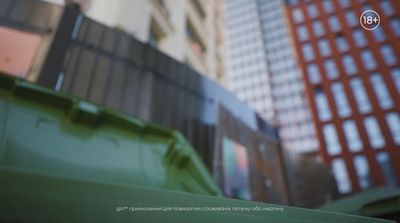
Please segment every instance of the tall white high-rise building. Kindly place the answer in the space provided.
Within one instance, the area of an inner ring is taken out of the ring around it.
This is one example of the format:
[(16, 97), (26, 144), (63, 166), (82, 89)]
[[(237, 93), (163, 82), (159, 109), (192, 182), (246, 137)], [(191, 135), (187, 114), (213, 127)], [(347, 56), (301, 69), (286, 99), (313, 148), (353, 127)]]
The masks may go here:
[(241, 100), (245, 101), (249, 106), (256, 110), (268, 121), (278, 126), (281, 139), (284, 147), (290, 151), (301, 152), (315, 151), (319, 147), (305, 91), (301, 72), (298, 65), (293, 47), (282, 0), (226, 0), (226, 17), (227, 43), (229, 55), (228, 75), (231, 81), (231, 88)]

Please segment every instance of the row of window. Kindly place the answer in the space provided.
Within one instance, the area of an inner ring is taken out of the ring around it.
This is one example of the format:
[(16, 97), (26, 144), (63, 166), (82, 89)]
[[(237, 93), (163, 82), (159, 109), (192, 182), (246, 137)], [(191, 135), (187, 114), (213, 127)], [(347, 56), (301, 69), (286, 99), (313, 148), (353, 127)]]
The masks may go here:
[[(354, 29), (352, 34), (355, 42), (358, 47), (362, 47), (367, 45), (367, 40), (365, 36), (363, 31), (359, 29)], [(378, 26), (377, 28), (372, 31), (373, 36), (377, 42), (382, 42), (387, 40), (387, 36), (386, 36), (384, 28), (382, 26)], [(320, 21), (314, 20), (312, 26), (313, 32), (316, 37), (320, 37), (325, 35), (325, 28)], [(310, 36), (305, 25), (298, 25), (297, 28), (297, 35), (300, 41), (304, 42), (309, 40)], [(336, 38), (336, 45), (340, 52), (348, 51), (349, 46), (344, 36), (339, 34)], [(396, 36), (400, 36), (400, 19), (396, 18), (392, 18), (390, 22), (393, 31)]]
[[(381, 108), (385, 110), (393, 108), (394, 102), (383, 78), (380, 73), (375, 73), (370, 76), (370, 81)], [(357, 77), (350, 80), (349, 84), (356, 102), (359, 112), (365, 114), (372, 111), (372, 105), (362, 80)], [(332, 93), (339, 116), (344, 118), (349, 116), (353, 113), (350, 104), (349, 106), (348, 98), (344, 89), (343, 83), (339, 82), (334, 82), (331, 86)], [(318, 88), (314, 91), (314, 95), (320, 121), (329, 121), (332, 117), (332, 113), (324, 90)], [(400, 68), (392, 69), (392, 79), (400, 95)]]
[[(326, 76), (329, 80), (336, 80), (339, 76), (339, 72), (336, 64), (333, 59), (327, 59), (324, 63), (324, 68)], [(307, 74), (309, 79), (312, 84), (319, 84), (322, 80), (322, 76), (317, 64), (313, 63), (307, 64)], [(377, 64), (375, 60), (373, 55), (370, 50), (367, 49), (362, 51), (361, 56), (363, 62), (365, 67), (368, 71), (372, 71), (377, 69)], [(342, 59), (342, 61), (345, 66), (346, 73), (349, 75), (352, 75), (358, 72), (358, 70), (351, 55), (345, 55)], [(399, 76), (400, 69), (394, 68), (392, 74), (393, 78), (396, 84), (399, 84), (397, 83)], [(387, 62), (393, 65), (398, 62), (394, 59), (388, 57)]]
[[(392, 46), (388, 44), (380, 45), (380, 52), (383, 57), (385, 63), (389, 66), (395, 65), (398, 61), (396, 55)], [(361, 51), (361, 57), (364, 67), (368, 70), (373, 70), (377, 68), (376, 58), (370, 49), (365, 49)], [(358, 70), (357, 66), (351, 54), (346, 54), (342, 56), (342, 60), (345, 70), (347, 74), (351, 75), (355, 74)], [(310, 62), (316, 59), (316, 56), (313, 47), (310, 43), (306, 43), (302, 45), (302, 51), (303, 57), (306, 62)], [(333, 53), (328, 42), (326, 39), (320, 39), (317, 45), (321, 56), (326, 57), (330, 56)], [(339, 50), (344, 49), (348, 49), (348, 46), (344, 39), (339, 38), (337, 41)]]
[[(380, 127), (376, 118), (372, 116), (368, 116), (363, 120), (363, 124), (368, 136), (370, 145), (375, 149), (383, 148), (387, 144), (384, 138)], [(347, 120), (343, 122), (343, 129), (347, 145), (350, 152), (358, 152), (363, 150), (364, 146), (359, 134), (359, 132), (355, 121), (351, 120)], [(323, 128), (323, 133), (327, 151), (330, 156), (338, 155), (342, 153), (342, 147), (340, 142), (338, 136), (335, 126), (332, 124), (326, 124)], [(395, 112), (387, 113), (385, 118), (393, 137), (395, 144), (400, 145), (400, 114)]]
[[(352, 185), (348, 173), (346, 165), (343, 159), (339, 158), (332, 161), (332, 168), (338, 187), (339, 193), (348, 193), (352, 191)], [(363, 155), (358, 155), (353, 158), (353, 162), (361, 189), (366, 189), (372, 187), (374, 184), (371, 174), (369, 164), (367, 158)], [(388, 152), (381, 152), (376, 154), (376, 160), (380, 167), (383, 176), (384, 176), (386, 185), (396, 185), (397, 180), (394, 168)]]
[[(320, 13), (316, 4), (312, 2), (306, 5), (306, 12), (309, 18), (314, 19), (320, 16)], [(392, 4), (389, 0), (384, 0), (386, 1), (381, 1), (381, 8), (385, 16), (391, 16), (395, 14), (394, 8)], [(292, 16), (296, 24), (302, 23), (306, 19), (301, 8), (298, 7), (292, 10)], [(345, 18), (349, 25), (353, 26), (358, 24), (358, 18), (353, 10), (347, 10), (345, 13)], [(332, 13), (334, 10), (334, 6), (330, 0), (324, 0), (323, 3), (323, 8), (326, 14)], [(341, 4), (342, 8), (348, 8), (350, 5), (350, 0), (346, 0), (349, 3)], [(363, 4), (363, 11), (373, 8), (367, 4)], [(337, 16), (332, 16), (329, 18), (334, 18), (333, 20), (337, 20)], [(336, 23), (336, 21), (331, 22)], [(332, 24), (335, 25), (337, 24)]]

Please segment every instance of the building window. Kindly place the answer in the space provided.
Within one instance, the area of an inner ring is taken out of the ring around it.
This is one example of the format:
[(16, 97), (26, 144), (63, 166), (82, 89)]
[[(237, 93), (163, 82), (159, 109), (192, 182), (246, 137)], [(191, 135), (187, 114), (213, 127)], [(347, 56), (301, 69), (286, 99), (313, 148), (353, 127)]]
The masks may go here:
[(339, 20), (337, 16), (334, 15), (329, 17), (329, 22), (331, 30), (335, 32), (339, 31), (341, 28), (341, 26)]
[(340, 3), (341, 7), (346, 8), (350, 6), (350, 0), (340, 0)]
[(354, 12), (355, 11), (349, 10), (347, 10), (345, 15), (347, 22), (349, 25), (350, 26), (354, 26), (359, 24), (359, 21)]
[(359, 29), (354, 29), (356, 30), (353, 30), (352, 34), (355, 42), (358, 47), (362, 47), (367, 45), (367, 40), (365, 36), (363, 31)]
[(299, 38), (300, 41), (304, 41), (309, 39), (309, 37), (306, 26), (304, 25), (300, 25), (299, 27), (298, 25), (297, 31)]
[(325, 34), (325, 30), (324, 27), (320, 21), (315, 20), (314, 22), (313, 20), (313, 29), (315, 36), (319, 37), (324, 35)]
[(343, 127), (349, 150), (352, 152), (357, 152), (362, 150), (363, 145), (358, 132), (355, 122), (352, 120), (348, 120), (343, 123)]
[(366, 49), (364, 50), (362, 50), (361, 55), (362, 60), (366, 69), (370, 71), (375, 69), (377, 68), (377, 64), (373, 55), (371, 51), (372, 50)]
[(397, 59), (393, 49), (390, 45), (386, 44), (386, 45), (381, 46), (380, 50), (386, 64), (389, 65), (393, 65), (397, 63)]
[(386, 120), (392, 134), (393, 140), (394, 141), (396, 145), (400, 145), (400, 114), (396, 112), (391, 112), (386, 115)]
[(392, 4), (390, 0), (385, 0), (381, 1), (381, 6), (383, 11), (386, 16), (389, 16), (394, 14), (394, 9)]
[(400, 68), (397, 68), (393, 69), (391, 73), (392, 75), (393, 80), (399, 94), (400, 94)]
[(339, 74), (336, 64), (333, 59), (328, 59), (326, 60), (325, 60), (324, 64), (326, 71), (326, 73), (329, 79), (332, 80), (337, 78)]
[(290, 5), (297, 5), (298, 4), (300, 0), (287, 0), (287, 4)]
[(372, 31), (374, 37), (377, 42), (381, 42), (385, 40), (386, 40), (386, 35), (383, 29), (382, 30), (382, 26), (379, 26)]
[(304, 21), (304, 18), (301, 8), (297, 8), (293, 10), (292, 13), (293, 18), (295, 22), (296, 23), (298, 23), (296, 24), (300, 23)]
[(323, 39), (319, 40), (318, 44), (320, 52), (321, 55), (325, 57), (330, 55), (331, 54), (331, 50), (329, 44), (329, 43), (326, 39)]
[(385, 139), (384, 139), (378, 123), (375, 117), (373, 117), (369, 116), (371, 117), (366, 117), (364, 120), (364, 125), (368, 135), (371, 146), (376, 149), (379, 148), (381, 148), (385, 146)]
[(332, 124), (326, 124), (323, 128), (323, 132), (327, 150), (328, 154), (332, 156), (340, 154), (342, 149), (341, 150), (341, 145), (334, 125)]
[(311, 44), (307, 43), (305, 44), (303, 44), (302, 49), (303, 55), (306, 61), (310, 61), (314, 59), (315, 57), (313, 49)]
[(190, 45), (192, 49), (195, 53), (200, 59), (204, 60), (204, 55), (206, 51), (205, 45), (203, 43), (199, 35), (194, 28), (194, 27), (190, 21), (188, 20), (186, 23), (186, 34), (187, 40)]
[(373, 7), (369, 4), (365, 3), (367, 4), (363, 4), (362, 8), (364, 10), (362, 11), (373, 10)]
[(336, 37), (336, 43), (337, 47), (340, 52), (344, 52), (348, 50), (349, 48), (349, 46), (345, 37), (341, 35), (340, 35)]
[(326, 13), (329, 13), (334, 11), (334, 7), (332, 3), (332, 0), (324, 0), (323, 3), (323, 7)]
[(314, 3), (310, 3), (307, 8), (308, 12), (310, 18), (315, 18), (319, 16), (319, 12), (317, 7)]
[(159, 43), (160, 44), (162, 37), (161, 30), (158, 25), (154, 20), (152, 20), (149, 32), (149, 41), (148, 39), (149, 44), (153, 47), (158, 47)]
[(395, 18), (390, 21), (391, 27), (393, 31), (396, 36), (400, 36), (400, 19), (396, 18)]
[(374, 73), (370, 78), (376, 95), (379, 101), (379, 103), (382, 109), (388, 109), (392, 107), (393, 105), (393, 101), (391, 97), (387, 87), (384, 80), (383, 79), (381, 74), (377, 73)]
[(397, 179), (393, 165), (389, 155), (387, 152), (381, 152), (376, 155), (376, 157), (382, 172), (385, 177), (385, 181), (386, 185), (396, 185), (397, 183)]
[(358, 178), (361, 189), (365, 189), (370, 188), (373, 184), (372, 179), (370, 173), (368, 162), (364, 155), (359, 155), (354, 157), (353, 161)]
[(340, 117), (346, 117), (350, 115), (351, 115), (352, 112), (347, 99), (344, 89), (343, 84), (340, 82), (336, 82), (331, 85), (333, 95), (335, 100), (337, 109)]
[(345, 69), (345, 72), (349, 75), (353, 75), (357, 73), (358, 71), (358, 69), (352, 56), (348, 54), (342, 57), (343, 64)]
[(350, 85), (351, 87), (359, 109), (360, 113), (367, 113), (371, 111), (372, 109), (372, 107), (365, 89), (362, 80), (359, 78), (354, 78), (350, 81)]
[(314, 84), (319, 83), (320, 83), (321, 79), (319, 70), (317, 65), (315, 64), (309, 64), (308, 67), (308, 74), (310, 82)]
[(326, 121), (331, 119), (332, 117), (327, 98), (325, 94), (322, 89), (316, 89), (315, 92), (315, 99), (319, 116), (319, 119), (322, 121)]
[(351, 187), (351, 183), (349, 178), (348, 173), (344, 160), (340, 158), (336, 159), (335, 158), (332, 162), (332, 168), (334, 175), (338, 188), (339, 192), (342, 193), (342, 194), (351, 192), (352, 188)]

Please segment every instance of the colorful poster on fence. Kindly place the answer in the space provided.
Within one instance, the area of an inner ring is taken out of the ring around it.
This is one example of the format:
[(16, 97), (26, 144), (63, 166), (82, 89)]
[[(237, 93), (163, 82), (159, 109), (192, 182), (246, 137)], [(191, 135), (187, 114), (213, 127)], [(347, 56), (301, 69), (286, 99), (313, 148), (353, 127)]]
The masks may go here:
[(230, 139), (225, 137), (223, 140), (223, 153), (224, 175), (224, 180), (225, 178), (224, 187), (225, 193), (230, 197), (250, 200), (249, 183), (249, 168), (248, 161), (247, 148), (242, 145), (235, 142)]

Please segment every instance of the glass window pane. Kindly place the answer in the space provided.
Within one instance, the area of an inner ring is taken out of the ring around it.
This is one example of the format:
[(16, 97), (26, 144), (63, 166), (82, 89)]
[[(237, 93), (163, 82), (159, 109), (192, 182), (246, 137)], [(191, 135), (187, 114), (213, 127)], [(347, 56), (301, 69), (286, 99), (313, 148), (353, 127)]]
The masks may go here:
[(341, 153), (341, 147), (337, 134), (335, 127), (333, 124), (328, 124), (323, 127), (323, 132), (327, 150), (328, 154), (332, 156), (337, 155)]
[(388, 16), (393, 15), (395, 11), (394, 10), (393, 6), (390, 0), (384, 0), (382, 1), (381, 2), (381, 6), (384, 13), (384, 14)]
[(392, 19), (390, 23), (391, 23), (391, 27), (393, 31), (396, 36), (400, 36), (400, 19), (396, 18)]
[(376, 41), (381, 42), (385, 40), (386, 40), (386, 35), (382, 27), (383, 26), (378, 26), (376, 29), (372, 30), (373, 35)]
[(332, 0), (324, 0), (323, 3), (323, 7), (325, 12), (329, 13), (334, 11), (334, 7), (332, 3)]
[(319, 70), (317, 65), (315, 64), (309, 64), (308, 67), (308, 75), (311, 83), (315, 84), (316, 83), (320, 83), (321, 79)]
[(372, 107), (370, 101), (363, 84), (362, 80), (359, 78), (354, 78), (350, 81), (350, 85), (358, 106), (359, 111), (362, 113), (367, 113), (371, 111), (372, 109)]
[(362, 150), (363, 145), (358, 132), (357, 127), (354, 121), (352, 120), (348, 120), (343, 123), (343, 127), (347, 142), (349, 149), (352, 152), (357, 152)]
[(324, 27), (320, 21), (315, 20), (314, 22), (313, 20), (313, 28), (314, 34), (318, 37), (323, 36), (325, 34), (325, 30)]
[(297, 31), (300, 41), (304, 41), (309, 39), (309, 37), (306, 26), (304, 25), (300, 25), (299, 27), (298, 25)]
[(318, 111), (319, 117), (321, 121), (325, 121), (330, 120), (332, 116), (329, 106), (327, 98), (325, 94), (322, 89), (316, 89), (315, 92), (315, 99)]
[(386, 120), (392, 134), (393, 140), (394, 141), (396, 145), (400, 145), (400, 114), (396, 112), (391, 112), (386, 115)]
[(367, 45), (367, 40), (362, 30), (358, 29), (357, 29), (352, 32), (353, 36), (355, 42), (358, 47), (362, 47)]
[(359, 181), (359, 186), (360, 184), (361, 189), (366, 189), (372, 187), (373, 184), (372, 179), (369, 168), (368, 162), (364, 155), (357, 155), (359, 156), (355, 156), (353, 161)]
[(378, 123), (375, 117), (368, 117), (364, 119), (364, 124), (365, 128), (367, 131), (370, 143), (373, 148), (381, 148), (385, 146), (385, 139), (384, 139)]
[(362, 60), (366, 69), (369, 70), (373, 70), (377, 68), (377, 64), (373, 55), (371, 51), (372, 50), (367, 49), (366, 50), (362, 50), (361, 55)]
[(339, 75), (339, 74), (336, 64), (333, 59), (329, 59), (325, 61), (324, 66), (325, 64), (326, 73), (328, 77), (328, 78), (332, 80), (337, 78)]
[(400, 94), (400, 68), (396, 68), (392, 70), (392, 77), (395, 85), (399, 94)]
[(331, 53), (331, 51), (328, 41), (324, 39), (320, 39), (322, 40), (319, 40), (318, 45), (320, 52), (321, 55), (324, 56), (329, 56)]
[(345, 70), (345, 72), (349, 75), (353, 75), (357, 73), (358, 71), (358, 69), (352, 56), (348, 54), (344, 56), (343, 55), (342, 59)]
[(350, 116), (352, 112), (350, 107), (348, 103), (347, 97), (344, 90), (343, 84), (340, 82), (336, 82), (332, 84), (332, 91), (336, 104), (336, 106), (338, 110), (339, 116), (344, 117)]
[(393, 49), (390, 45), (385, 45), (381, 46), (381, 53), (384, 59), (384, 60), (387, 65), (395, 65), (393, 64), (397, 63), (397, 59)]
[(314, 18), (318, 17), (319, 13), (318, 9), (314, 3), (310, 3), (309, 5), (308, 3), (307, 10), (310, 18)]
[(396, 174), (393, 167), (392, 162), (388, 153), (386, 152), (381, 152), (376, 155), (376, 157), (382, 172), (385, 177), (385, 181), (386, 185), (396, 185), (397, 183), (397, 179)]
[(341, 7), (346, 8), (350, 6), (350, 0), (341, 0), (339, 1), (341, 6)]
[(293, 18), (295, 22), (296, 23), (300, 23), (304, 21), (304, 17), (302, 12), (301, 9), (302, 8), (297, 8), (293, 10), (292, 13)]
[(344, 52), (348, 50), (349, 48), (349, 46), (345, 37), (343, 36), (337, 36), (336, 39), (336, 43), (337, 47), (340, 52)]
[(303, 44), (302, 49), (303, 55), (306, 61), (310, 61), (314, 59), (315, 57), (313, 49), (311, 45), (312, 44), (307, 43), (305, 44)]
[(363, 11), (372, 10), (373, 10), (373, 8), (369, 3), (368, 5), (367, 3), (362, 6)]
[(359, 21), (357, 17), (354, 12), (355, 11), (349, 10), (347, 10), (345, 15), (347, 23), (350, 25), (348, 26), (352, 26), (359, 25)]
[(343, 194), (345, 193), (349, 193), (352, 189), (351, 183), (349, 178), (345, 162), (344, 163), (343, 159), (334, 159), (332, 162), (332, 168), (333, 172), (338, 188), (339, 192)]
[(341, 28), (340, 22), (339, 21), (337, 17), (338, 16), (330, 16), (329, 18), (329, 22), (331, 30), (337, 32), (335, 31), (339, 31)]
[(388, 109), (392, 107), (393, 107), (393, 101), (388, 90), (384, 80), (383, 79), (381, 74), (377, 73), (375, 73), (370, 77), (372, 84), (374, 90), (377, 97), (379, 101), (379, 103), (382, 109)]

